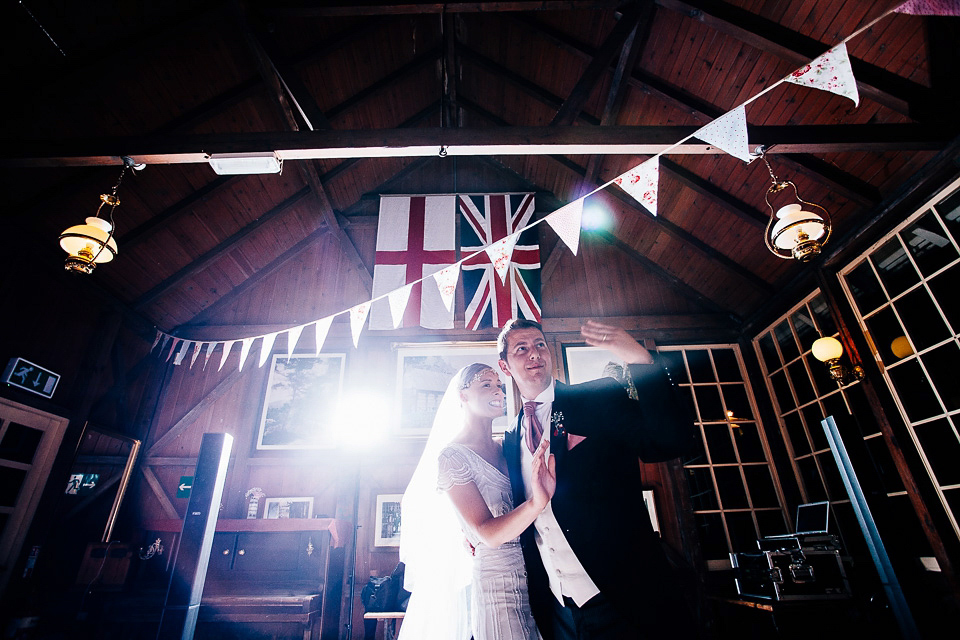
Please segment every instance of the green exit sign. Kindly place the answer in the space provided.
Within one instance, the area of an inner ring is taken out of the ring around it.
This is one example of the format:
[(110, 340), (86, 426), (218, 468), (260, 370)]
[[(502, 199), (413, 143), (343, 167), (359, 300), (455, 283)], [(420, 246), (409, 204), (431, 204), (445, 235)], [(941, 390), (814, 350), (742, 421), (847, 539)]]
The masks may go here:
[(47, 398), (51, 398), (60, 379), (60, 375), (21, 358), (11, 358), (3, 375), (2, 382), (7, 384), (42, 396)]

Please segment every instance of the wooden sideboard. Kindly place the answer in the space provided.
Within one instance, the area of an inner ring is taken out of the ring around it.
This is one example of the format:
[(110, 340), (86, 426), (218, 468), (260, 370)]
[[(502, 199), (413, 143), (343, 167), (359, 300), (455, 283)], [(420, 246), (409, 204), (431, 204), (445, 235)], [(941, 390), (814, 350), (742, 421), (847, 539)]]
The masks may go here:
[[(339, 635), (339, 616), (344, 566), (344, 544), (350, 529), (350, 523), (328, 518), (307, 519), (221, 519), (217, 523), (206, 576), (195, 637), (199, 640), (206, 638), (245, 637), (303, 638), (309, 640), (335, 640)], [(182, 524), (181, 520), (152, 520), (144, 522), (141, 549), (146, 549), (159, 538), (165, 552), (141, 561), (125, 592), (105, 599), (102, 619), (104, 637), (145, 638), (154, 636), (163, 604)]]

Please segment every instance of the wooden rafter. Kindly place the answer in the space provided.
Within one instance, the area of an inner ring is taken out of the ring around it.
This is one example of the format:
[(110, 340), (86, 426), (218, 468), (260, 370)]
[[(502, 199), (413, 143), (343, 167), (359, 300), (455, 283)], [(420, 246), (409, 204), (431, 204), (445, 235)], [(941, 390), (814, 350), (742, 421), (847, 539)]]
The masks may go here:
[(291, 17), (376, 16), (439, 13), (510, 12), (537, 11), (564, 11), (584, 9), (604, 9), (615, 8), (623, 4), (623, 0), (558, 0), (552, 1), (525, 0), (506, 2), (431, 2), (361, 3), (349, 1), (316, 3), (312, 2), (285, 3), (281, 6), (272, 6), (264, 10), (266, 14)]
[(624, 44), (636, 30), (642, 15), (638, 6), (631, 6), (622, 16), (601, 45), (567, 98), (560, 107), (550, 124), (554, 126), (572, 124), (582, 109), (587, 100), (618, 53), (624, 48)]
[[(728, 4), (711, 0), (655, 0), (659, 6), (675, 11), (761, 50), (798, 65), (802, 65), (821, 55), (835, 43), (824, 44), (750, 12)], [(894, 74), (851, 57), (851, 64), (861, 94), (899, 113), (918, 119), (918, 113), (922, 114), (930, 98), (928, 89)]]
[[(615, 125), (625, 94), (626, 82), (639, 57), (642, 53), (649, 36), (652, 23), (653, 2), (648, 0), (640, 9), (638, 23), (633, 29), (625, 42), (612, 77), (600, 122), (601, 126)], [(599, 173), (603, 158), (602, 156), (591, 154), (588, 160), (585, 177), (588, 182), (596, 182)]]
[(214, 402), (225, 394), (242, 376), (242, 372), (238, 368), (223, 379), (178, 420), (159, 438), (151, 446), (144, 456), (154, 456), (192, 424), (203, 412), (212, 406)]
[(133, 304), (134, 308), (142, 309), (181, 284), (185, 280), (201, 272), (218, 259), (235, 248), (253, 232), (269, 221), (285, 213), (309, 195), (310, 191), (309, 187), (304, 187), (227, 238), (171, 275), (142, 295)]
[[(681, 144), (677, 142), (695, 133), (699, 126), (666, 125), (662, 126), (562, 127), (457, 128), (433, 128), (241, 133), (87, 140), (9, 141), (0, 152), (0, 167), (121, 166), (123, 155), (145, 164), (206, 164), (210, 153), (251, 153), (274, 152), (283, 160), (299, 160), (368, 157), (419, 157), (436, 155), (439, 146), (445, 146), (449, 155), (550, 155), (554, 154), (653, 155), (669, 150), (670, 155), (724, 155), (721, 149), (692, 139)], [(850, 125), (750, 126), (750, 146), (768, 145), (768, 154), (906, 151), (939, 151), (948, 144), (951, 132), (937, 126), (916, 124), (864, 124)]]
[[(782, 158), (797, 168), (803, 169), (815, 180), (827, 184), (851, 200), (865, 206), (871, 206), (880, 200), (879, 191), (874, 187), (809, 154), (818, 152), (812, 149), (804, 153), (795, 152)], [(688, 113), (705, 123), (724, 114), (724, 110), (680, 89), (642, 69), (634, 69), (628, 82), (638, 90), (653, 95), (682, 112)], [(588, 45), (576, 41), (565, 34), (528, 16), (510, 15), (511, 19), (521, 23), (550, 40), (554, 44), (573, 54), (586, 58), (591, 58), (595, 50)], [(774, 143), (769, 151), (773, 153)]]
[[(313, 123), (315, 121), (325, 129), (330, 129), (330, 123), (309, 94), (296, 72), (291, 69), (285, 79), (264, 45), (248, 26), (244, 31), (249, 48), (253, 51), (261, 77), (273, 89), (272, 94), (290, 130), (294, 132), (301, 131), (300, 120), (296, 117), (299, 114), (308, 130), (312, 132), (317, 130)], [(353, 263), (362, 282), (368, 291), (372, 291), (372, 276), (360, 257), (357, 248), (339, 225), (332, 202), (320, 177), (320, 172), (316, 163), (309, 160), (297, 166), (310, 188), (317, 203), (323, 222), (339, 240), (345, 258)], [(290, 85), (299, 89), (302, 93), (296, 97)]]

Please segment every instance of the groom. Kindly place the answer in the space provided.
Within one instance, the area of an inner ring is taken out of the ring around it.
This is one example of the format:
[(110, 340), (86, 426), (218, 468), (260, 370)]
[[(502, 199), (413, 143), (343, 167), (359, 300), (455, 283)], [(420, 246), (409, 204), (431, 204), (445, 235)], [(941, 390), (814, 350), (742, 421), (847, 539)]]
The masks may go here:
[(554, 381), (552, 361), (540, 324), (518, 318), (506, 324), (498, 339), (500, 369), (515, 380), (525, 404), (533, 416), (520, 415), (514, 427), (505, 434), (504, 449), (516, 505), (529, 498), (532, 454), (539, 441), (527, 434), (535, 434), (534, 416), (556, 459), (557, 488), (553, 499), (521, 537), (533, 614), (544, 640), (609, 640), (691, 636), (691, 624), (658, 538), (652, 530), (642, 496), (642, 480), (638, 458), (648, 463), (672, 459), (692, 449), (697, 434), (688, 408), (654, 357), (622, 329), (590, 321), (581, 330), (587, 344), (605, 348), (628, 365), (640, 399), (632, 400), (622, 384), (609, 377), (574, 386)]

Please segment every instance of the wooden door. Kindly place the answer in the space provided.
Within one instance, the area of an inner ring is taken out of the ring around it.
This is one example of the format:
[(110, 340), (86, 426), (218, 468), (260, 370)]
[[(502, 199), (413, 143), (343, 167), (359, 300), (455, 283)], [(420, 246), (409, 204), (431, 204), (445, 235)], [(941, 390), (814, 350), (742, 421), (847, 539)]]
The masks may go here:
[(67, 424), (67, 419), (0, 398), (0, 592), (5, 588), (31, 522)]

